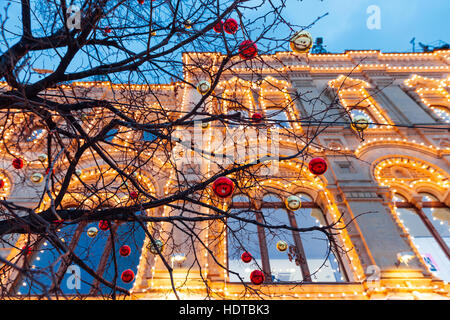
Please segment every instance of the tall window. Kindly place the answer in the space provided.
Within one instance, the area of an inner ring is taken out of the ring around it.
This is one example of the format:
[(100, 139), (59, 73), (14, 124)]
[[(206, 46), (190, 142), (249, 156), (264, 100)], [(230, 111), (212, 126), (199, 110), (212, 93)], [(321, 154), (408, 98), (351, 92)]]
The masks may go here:
[[(266, 283), (299, 282), (335, 282), (348, 281), (344, 270), (340, 266), (339, 257), (334, 254), (335, 248), (331, 246), (326, 236), (318, 231), (302, 233), (287, 229), (261, 227), (249, 222), (243, 223), (229, 218), (228, 222), (229, 228), (228, 235), (229, 269), (240, 274), (244, 281), (248, 281), (249, 273), (256, 268), (262, 269), (266, 276)], [(322, 225), (327, 223), (322, 211), (308, 194), (297, 194), (302, 200), (302, 208), (294, 212), (286, 210), (283, 199), (275, 194), (264, 195), (261, 210), (252, 207), (248, 199), (241, 196), (233, 198), (231, 213), (242, 219), (255, 219), (259, 222), (271, 226), (287, 226), (293, 228), (298, 228)], [(240, 261), (240, 255), (245, 251), (249, 252), (255, 259), (249, 265)], [(277, 248), (277, 244), (280, 240), (288, 243), (288, 249), (282, 253)], [(239, 277), (230, 272), (230, 281), (239, 281)]]
[[(68, 295), (73, 294), (103, 295), (112, 293), (112, 289), (100, 283), (86, 271), (78, 266), (73, 262), (68, 266), (61, 266), (61, 259), (57, 259), (63, 254), (45, 238), (32, 248), (32, 254), (29, 264), (36, 273), (33, 281), (28, 278), (21, 280), (17, 288), (17, 294), (43, 294), (43, 289), (35, 280), (45, 285), (48, 290), (59, 271), (63, 276), (60, 287), (61, 292)], [(111, 283), (116, 273), (113, 257), (113, 249), (110, 230), (104, 231), (99, 229), (98, 222), (81, 223), (74, 225), (61, 226), (57, 235), (69, 246), (73, 248), (75, 254), (94, 271)], [(131, 269), (136, 274), (142, 247), (144, 242), (145, 234), (137, 223), (126, 222), (112, 225), (111, 230), (114, 234), (114, 246), (117, 263), (117, 286), (130, 290), (135, 282), (125, 283), (121, 280), (121, 273), (127, 269)], [(130, 255), (125, 257), (119, 255), (119, 250), (122, 245), (128, 245), (131, 249)], [(89, 237), (86, 232), (92, 227), (98, 228), (98, 234), (94, 237)], [(74, 280), (75, 275), (79, 270), (79, 282)], [(42, 273), (38, 273), (39, 270), (46, 270)]]
[(397, 213), (401, 221), (412, 238), (414, 243), (430, 270), (440, 278), (446, 281), (450, 281), (450, 253), (449, 249), (450, 243), (450, 232), (449, 228), (450, 216), (450, 209), (433, 195), (426, 193), (420, 193), (422, 200), (422, 210), (407, 201), (403, 196), (396, 194), (394, 198)]

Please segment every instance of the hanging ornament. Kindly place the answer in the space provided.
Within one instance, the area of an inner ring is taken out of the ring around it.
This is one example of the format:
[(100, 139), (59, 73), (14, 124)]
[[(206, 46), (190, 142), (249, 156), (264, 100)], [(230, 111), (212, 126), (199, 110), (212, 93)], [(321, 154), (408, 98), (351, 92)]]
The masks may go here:
[(221, 33), (223, 29), (223, 25), (224, 23), (222, 19), (221, 21), (216, 24), (213, 28), (213, 30), (217, 33)]
[(256, 285), (259, 285), (263, 283), (265, 279), (264, 273), (262, 271), (258, 270), (255, 270), (251, 272), (250, 277), (251, 282)]
[(38, 156), (38, 160), (42, 162), (45, 162), (48, 158), (47, 154), (39, 154)]
[(294, 211), (300, 208), (301, 206), (301, 200), (298, 196), (292, 195), (288, 197), (287, 197), (285, 201), (286, 208), (289, 210)]
[(361, 132), (367, 129), (369, 125), (369, 121), (367, 117), (360, 115), (358, 115), (354, 117), (352, 123), (351, 122), (351, 127), (355, 130)]
[(230, 18), (226, 20), (223, 26), (224, 31), (229, 34), (235, 34), (238, 30), (239, 26), (236, 20), (232, 18)]
[(138, 193), (134, 191), (131, 191), (130, 194), (130, 198), (133, 199), (137, 199), (138, 197)]
[(123, 271), (121, 275), (121, 278), (124, 283), (129, 283), (133, 281), (135, 276), (133, 271), (130, 269), (126, 269), (128, 270)]
[(106, 220), (100, 220), (98, 225), (100, 230), (104, 231), (108, 230), (110, 226), (109, 227), (109, 222)]
[(84, 122), (88, 120), (89, 119), (87, 114), (83, 113), (82, 113), (80, 117), (80, 119)]
[(138, 0), (138, 2), (140, 5), (144, 4), (145, 0)]
[(89, 238), (93, 238), (97, 236), (98, 232), (98, 229), (95, 227), (90, 227), (87, 231), (87, 235)]
[(318, 158), (313, 158), (309, 163), (309, 169), (312, 174), (316, 175), (320, 175), (324, 174), (327, 170), (327, 162), (322, 158), (316, 157)]
[(12, 162), (13, 167), (16, 169), (22, 169), (24, 164), (22, 159), (20, 158), (15, 158)]
[(238, 52), (241, 58), (245, 60), (250, 59), (251, 59), (257, 56), (257, 44), (250, 40), (244, 40), (239, 46), (239, 50)]
[(260, 123), (261, 122), (263, 118), (262, 114), (258, 113), (254, 113), (252, 116), (252, 121), (256, 123)]
[(252, 259), (253, 258), (250, 253), (246, 252), (243, 252), (241, 256), (241, 260), (245, 263), (249, 263)]
[(124, 246), (121, 246), (119, 250), (119, 254), (124, 257), (129, 256), (131, 252), (131, 248), (127, 245), (122, 245)]
[[(50, 168), (47, 168), (45, 172), (46, 175), (48, 175), (50, 171)], [(52, 174), (56, 173), (55, 172), (53, 168), (52, 170)]]
[(278, 251), (283, 252), (287, 250), (288, 249), (288, 245), (286, 241), (281, 240), (277, 242), (276, 247)]
[(78, 169), (75, 170), (76, 175), (80, 176), (82, 174), (82, 170)]
[(200, 81), (197, 86), (197, 90), (200, 94), (204, 95), (209, 91), (211, 87), (210, 82), (203, 80), (204, 81)]
[(310, 33), (306, 31), (300, 31), (296, 33), (293, 36), (290, 41), (290, 46), (293, 51), (299, 53), (308, 53), (310, 50), (313, 44), (313, 39)]
[(234, 184), (232, 180), (226, 177), (219, 177), (214, 181), (213, 186), (213, 190), (216, 195), (222, 198), (225, 198), (229, 196), (233, 193), (234, 189)]
[(5, 183), (3, 179), (0, 179), (0, 189), (4, 187), (5, 185)]
[(192, 27), (192, 23), (189, 19), (184, 22), (184, 27), (187, 29), (191, 29)]
[(32, 182), (37, 184), (42, 182), (44, 178), (44, 176), (40, 173), (33, 173), (30, 178), (30, 179)]
[(155, 254), (159, 254), (158, 253), (157, 247), (161, 253), (162, 252), (164, 248), (164, 245), (162, 241), (158, 239), (156, 239), (155, 241), (154, 239), (155, 245), (155, 247), (151, 241), (147, 248), (149, 249), (151, 253)]
[(111, 28), (109, 27), (105, 27), (104, 30), (105, 33), (110, 33), (111, 32)]
[(208, 122), (202, 122), (202, 128), (205, 129), (209, 128), (210, 127), (210, 123)]
[(32, 253), (32, 250), (30, 246), (26, 245), (24, 246), (23, 246), (21, 251), (23, 254), (28, 256), (29, 255)]

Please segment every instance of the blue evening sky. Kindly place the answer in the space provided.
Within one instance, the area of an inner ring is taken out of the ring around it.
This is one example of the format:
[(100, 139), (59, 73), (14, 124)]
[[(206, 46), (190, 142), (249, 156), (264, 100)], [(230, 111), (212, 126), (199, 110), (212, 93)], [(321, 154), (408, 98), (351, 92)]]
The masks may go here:
[[(444, 0), (318, 0), (288, 0), (288, 8), (285, 12), (288, 19), (301, 25), (306, 25), (322, 14), (329, 12), (329, 14), (310, 29), (313, 37), (323, 37), (328, 50), (332, 52), (342, 52), (348, 49), (379, 49), (385, 52), (397, 52), (412, 51), (411, 38), (416, 37), (416, 50), (421, 50), (417, 43), (432, 44), (439, 40), (450, 43), (450, 0)], [(380, 7), (381, 29), (369, 30), (366, 23), (371, 14), (366, 14), (367, 8), (372, 5)]]

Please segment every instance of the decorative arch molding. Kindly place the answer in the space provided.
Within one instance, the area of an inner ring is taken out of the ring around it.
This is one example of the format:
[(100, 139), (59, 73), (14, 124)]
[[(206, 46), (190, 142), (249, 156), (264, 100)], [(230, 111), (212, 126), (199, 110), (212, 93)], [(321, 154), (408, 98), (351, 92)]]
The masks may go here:
[[(450, 174), (445, 171), (436, 165), (416, 157), (406, 156), (385, 156), (372, 164), (372, 171), (376, 181), (382, 186), (387, 186), (397, 191), (406, 198), (410, 200), (420, 192), (428, 192), (434, 195), (439, 199), (443, 201), (450, 186)], [(408, 172), (409, 175), (400, 177), (396, 175), (397, 167)]]
[(363, 143), (359, 145), (355, 151), (355, 155), (360, 158), (364, 157), (366, 153), (373, 151), (375, 149), (381, 149), (386, 150), (386, 147), (391, 148), (395, 148), (396, 151), (400, 148), (403, 150), (411, 150), (415, 152), (420, 152), (420, 154), (424, 154), (424, 153), (433, 157), (440, 156), (443, 154), (450, 154), (450, 147), (443, 149), (436, 147), (432, 145), (426, 145), (423, 143), (418, 143), (414, 141), (408, 141), (407, 139), (393, 138), (387, 137), (389, 138), (378, 138), (370, 139)]

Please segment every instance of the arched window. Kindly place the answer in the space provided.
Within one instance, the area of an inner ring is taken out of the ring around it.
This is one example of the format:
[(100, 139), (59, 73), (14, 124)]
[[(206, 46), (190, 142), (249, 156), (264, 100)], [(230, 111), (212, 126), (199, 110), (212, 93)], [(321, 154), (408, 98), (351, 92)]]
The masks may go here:
[(449, 228), (450, 210), (447, 206), (439, 201), (435, 196), (428, 193), (418, 193), (421, 197), (421, 206), (415, 206), (404, 197), (398, 194), (393, 198), (400, 221), (410, 235), (415, 245), (430, 269), (437, 276), (446, 281), (450, 281), (450, 253), (449, 249), (450, 243), (450, 232)]
[[(233, 197), (231, 213), (246, 219), (253, 219), (267, 226), (257, 226), (251, 223), (244, 223), (228, 219), (229, 228), (234, 230), (232, 234), (228, 233), (229, 267), (231, 271), (237, 271), (247, 282), (249, 273), (256, 268), (263, 270), (266, 275), (266, 283), (299, 282), (336, 282), (347, 281), (347, 277), (343, 268), (339, 268), (341, 264), (338, 256), (334, 254), (335, 248), (328, 243), (327, 236), (318, 231), (300, 233), (291, 229), (327, 224), (326, 219), (320, 208), (308, 194), (297, 194), (302, 200), (302, 208), (294, 212), (287, 210), (282, 198), (275, 194), (266, 194), (263, 198), (261, 210), (254, 209), (248, 200), (242, 201)], [(242, 251), (248, 251), (255, 259), (250, 265), (239, 261)], [(277, 250), (277, 244), (280, 240), (288, 243), (288, 248), (285, 252)], [(230, 281), (238, 281), (238, 277), (230, 273)], [(247, 244), (247, 247), (241, 246), (238, 242)], [(242, 235), (235, 231), (243, 229)]]

